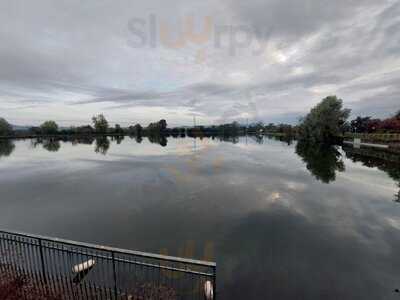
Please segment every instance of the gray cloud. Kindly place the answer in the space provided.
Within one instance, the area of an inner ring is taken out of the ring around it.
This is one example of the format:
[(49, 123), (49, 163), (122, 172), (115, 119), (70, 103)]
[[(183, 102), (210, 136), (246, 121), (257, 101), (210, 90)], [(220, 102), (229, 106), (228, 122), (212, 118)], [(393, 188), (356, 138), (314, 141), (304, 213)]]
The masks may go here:
[(392, 116), (398, 111), (400, 100), (400, 85), (396, 89), (388, 90), (379, 94), (370, 97), (366, 97), (361, 101), (350, 105), (350, 109), (351, 107), (354, 115), (370, 115), (368, 116), (383, 118), (383, 117)]
[[(299, 1), (255, 0), (243, 1), (229, 0), (219, 1), (209, 0), (205, 2), (174, 0), (170, 3), (152, 0), (141, 3), (129, 1), (55, 1), (42, 0), (29, 3), (18, 1), (0, 3), (0, 107), (3, 116), (17, 123), (29, 123), (48, 118), (87, 120), (92, 113), (105, 112), (113, 119), (128, 121), (128, 116), (148, 122), (157, 115), (176, 118), (175, 123), (186, 123), (194, 113), (207, 123), (248, 118), (268, 122), (295, 121), (320, 99), (330, 94), (338, 94), (354, 112), (385, 117), (398, 108), (399, 90), (400, 1), (390, 0), (377, 2), (372, 0), (352, 1), (303, 0)], [(256, 56), (251, 47), (239, 49), (234, 57), (225, 49), (215, 48), (213, 40), (203, 45), (189, 44), (179, 49), (170, 49), (160, 46), (156, 47), (132, 48), (129, 43), (132, 35), (127, 26), (131, 18), (140, 18), (147, 23), (150, 13), (167, 22), (179, 34), (178, 20), (187, 15), (194, 14), (200, 23), (203, 16), (214, 16), (215, 25), (252, 26), (258, 43), (264, 51)]]
[(234, 13), (238, 15), (244, 22), (248, 22), (258, 30), (258, 32), (266, 34), (264, 38), (280, 36), (284, 41), (286, 38), (295, 39), (321, 29), (322, 27), (331, 25), (353, 16), (357, 11), (374, 3), (376, 1), (366, 0), (353, 1), (343, 0), (332, 1), (326, 0), (304, 0), (300, 1), (282, 0), (270, 0), (266, 1), (256, 0), (243, 1), (237, 0), (228, 0)]

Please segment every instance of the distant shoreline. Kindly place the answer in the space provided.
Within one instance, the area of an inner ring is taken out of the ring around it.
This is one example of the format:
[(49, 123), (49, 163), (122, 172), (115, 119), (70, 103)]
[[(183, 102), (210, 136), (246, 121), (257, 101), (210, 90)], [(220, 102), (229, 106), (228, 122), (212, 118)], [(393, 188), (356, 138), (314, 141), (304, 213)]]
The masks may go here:
[[(134, 137), (139, 136), (143, 137), (152, 136), (181, 136), (182, 132), (179, 133), (168, 130), (164, 132), (148, 132), (144, 130), (140, 135), (129, 133), (84, 133), (66, 134), (62, 133), (56, 134), (21, 134), (6, 136), (0, 136), (0, 140), (17, 139), (23, 139), (46, 138), (60, 138), (83, 137), (115, 137), (130, 136)], [(245, 132), (238, 132), (238, 134), (234, 134), (230, 133), (222, 134), (217, 132), (201, 131), (194, 134), (185, 132), (184, 136), (190, 137), (194, 136), (198, 137), (205, 136), (219, 136), (223, 135), (230, 136), (245, 136), (246, 134)], [(247, 135), (256, 135), (259, 133), (248, 131)], [(276, 136), (280, 136), (283, 137), (288, 135), (282, 134), (276, 134)], [(274, 134), (265, 133), (265, 135), (274, 135)]]
[[(154, 135), (169, 137), (182, 136), (182, 133), (177, 134), (170, 131), (157, 133), (158, 134), (150, 133), (145, 131), (140, 135), (128, 133), (87, 133), (65, 134), (62, 133), (49, 135), (43, 134), (20, 134), (8, 136), (0, 136), (0, 140), (12, 140), (35, 139), (57, 139), (80, 138), (116, 137), (134, 137), (141, 136), (139, 137), (156, 136)], [(367, 142), (375, 144), (387, 145), (391, 148), (400, 148), (400, 134), (362, 134), (346, 133), (342, 136), (338, 138), (342, 141), (350, 141), (356, 138), (360, 138), (363, 142)], [(279, 132), (265, 132), (261, 133), (253, 132), (240, 132), (237, 134), (224, 134), (227, 136), (235, 136), (258, 135), (269, 136), (279, 138), (287, 138), (296, 139), (296, 136), (286, 134)], [(220, 136), (221, 134), (204, 131), (194, 134), (185, 133), (184, 137), (203, 137)]]
[(78, 137), (92, 137), (117, 136), (115, 137), (122, 136), (132, 136), (132, 135), (124, 133), (125, 134), (111, 134), (113, 133), (106, 134), (97, 134), (93, 133), (95, 134), (66, 134), (46, 135), (37, 135), (33, 134), (25, 135), (2, 136), (0, 136), (0, 140), (19, 139), (23, 139), (44, 138), (59, 138)]

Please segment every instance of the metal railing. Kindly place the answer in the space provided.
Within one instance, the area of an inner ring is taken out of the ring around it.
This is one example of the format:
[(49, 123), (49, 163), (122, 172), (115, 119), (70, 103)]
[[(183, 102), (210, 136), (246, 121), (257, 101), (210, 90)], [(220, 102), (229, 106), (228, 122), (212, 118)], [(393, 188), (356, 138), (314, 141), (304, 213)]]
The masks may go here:
[(37, 293), (44, 295), (56, 296), (60, 299), (202, 299), (216, 299), (216, 263), (133, 251), (72, 241), (14, 232), (0, 231), (0, 270), (1, 280), (23, 278), (23, 282), (28, 285), (31, 289), (24, 288), (24, 293)]

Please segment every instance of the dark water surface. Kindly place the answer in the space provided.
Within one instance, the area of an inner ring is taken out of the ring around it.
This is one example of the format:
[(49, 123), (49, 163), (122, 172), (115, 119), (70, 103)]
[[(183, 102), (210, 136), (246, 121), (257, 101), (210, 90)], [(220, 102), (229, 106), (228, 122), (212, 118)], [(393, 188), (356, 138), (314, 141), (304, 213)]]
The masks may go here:
[(400, 208), (399, 197), (400, 165), (398, 156), (369, 150), (334, 147), (310, 147), (271, 140), (240, 137), (235, 143), (209, 139), (169, 139), (160, 142), (163, 146), (145, 139), (139, 143), (133, 139), (85, 141), (81, 143), (24, 140), (0, 144), (0, 228), (15, 230), (131, 249), (217, 261), (219, 299), (400, 299), (400, 294), (393, 291), (400, 286)]

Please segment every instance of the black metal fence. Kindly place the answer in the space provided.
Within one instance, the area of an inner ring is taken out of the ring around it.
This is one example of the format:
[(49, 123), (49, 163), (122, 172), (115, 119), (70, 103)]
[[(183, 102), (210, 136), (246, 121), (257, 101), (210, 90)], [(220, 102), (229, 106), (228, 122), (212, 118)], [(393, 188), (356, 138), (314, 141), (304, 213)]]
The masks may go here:
[(216, 299), (216, 267), (215, 263), (126, 250), (96, 245), (21, 233), (0, 231), (0, 254), (1, 280), (5, 281), (10, 279), (15, 280), (22, 277), (23, 284), (30, 286), (24, 288), (22, 297), (30, 299), (29, 294), (50, 295), (54, 298), (67, 299), (208, 299)]

